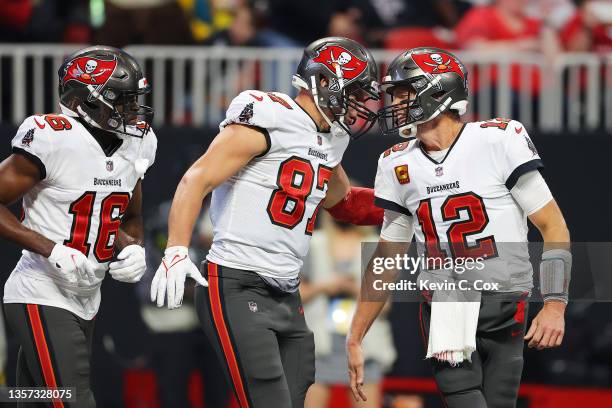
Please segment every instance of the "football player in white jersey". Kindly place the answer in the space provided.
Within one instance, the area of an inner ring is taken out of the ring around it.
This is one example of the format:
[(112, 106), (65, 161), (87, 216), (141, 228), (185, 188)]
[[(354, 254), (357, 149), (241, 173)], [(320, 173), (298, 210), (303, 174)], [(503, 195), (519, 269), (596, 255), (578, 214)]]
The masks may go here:
[[(374, 258), (405, 254), (413, 236), (424, 257), (416, 288), (428, 288), (429, 282), (456, 283), (469, 276), (476, 292), (482, 302), (444, 303), (435, 301), (452, 292), (452, 286), (438, 286), (450, 290), (425, 291), (426, 302), (421, 305), (421, 326), (436, 380), (447, 406), (452, 408), (515, 407), (523, 363), (523, 339), (529, 340), (529, 347), (545, 348), (559, 346), (563, 338), (571, 259), (568, 230), (559, 208), (539, 171), (543, 164), (523, 125), (515, 120), (498, 119), (463, 124), (460, 119), (467, 106), (467, 71), (455, 56), (441, 49), (417, 48), (400, 54), (390, 65), (381, 85), (392, 96), (392, 103), (380, 111), (380, 125), (386, 133), (397, 133), (409, 139), (380, 154), (375, 185), (376, 204), (385, 209), (383, 226)], [(363, 362), (361, 342), (372, 322), (381, 311), (389, 291), (375, 293), (374, 280), (394, 280), (397, 269), (381, 275), (374, 274), (371, 261), (362, 281), (362, 299), (375, 301), (359, 303), (347, 342), (351, 386), (356, 399), (366, 399), (361, 389), (363, 381)], [(525, 336), (526, 298), (532, 290), (532, 270), (527, 247), (527, 218), (536, 226), (545, 242), (539, 278), (544, 305)], [(491, 285), (481, 293), (476, 278), (463, 270), (454, 270), (452, 264), (471, 258), (476, 277)], [(485, 269), (478, 276), (478, 257)]]
[[(231, 102), (220, 131), (206, 152), (185, 174), (176, 191), (169, 218), (169, 238), (164, 257), (151, 285), (151, 298), (160, 306), (177, 307), (181, 305), (185, 276), (192, 276), (201, 286), (196, 286), (196, 304), (202, 326), (220, 358), (241, 407), (303, 407), (306, 392), (314, 378), (314, 340), (306, 325), (298, 289), (302, 259), (307, 252), (317, 213), (321, 207), (328, 209), (335, 217), (358, 224), (381, 224), (383, 211), (374, 206), (373, 190), (351, 188), (340, 163), (350, 139), (364, 133), (376, 120), (377, 114), (366, 106), (367, 99), (378, 100), (377, 68), (370, 52), (354, 41), (344, 38), (332, 37), (318, 40), (307, 47), (292, 82), (300, 91), (295, 99), (282, 93), (253, 90), (244, 91)], [(204, 272), (208, 283), (188, 257), (187, 250), (193, 227), (204, 197), (212, 192), (210, 213), (215, 235)]]
[[(24, 120), (12, 141), (12, 154), (0, 164), (0, 235), (23, 248), (22, 256), (4, 286), (4, 308), (8, 322), (20, 345), (17, 372), (17, 386), (60, 387), (76, 387), (76, 398), (69, 406), (92, 407), (96, 404), (90, 388), (90, 358), (93, 327), (101, 299), (100, 287), (107, 270), (115, 280), (131, 283), (138, 281), (145, 272), (145, 254), (142, 246), (141, 180), (149, 166), (154, 162), (157, 140), (149, 125), (153, 115), (152, 109), (138, 104), (138, 97), (151, 90), (137, 61), (122, 50), (104, 46), (93, 46), (78, 51), (68, 57), (58, 71), (61, 114), (33, 115)], [(21, 198), (23, 202), (21, 222), (6, 207)], [(64, 406), (63, 400), (53, 400), (52, 407)]]

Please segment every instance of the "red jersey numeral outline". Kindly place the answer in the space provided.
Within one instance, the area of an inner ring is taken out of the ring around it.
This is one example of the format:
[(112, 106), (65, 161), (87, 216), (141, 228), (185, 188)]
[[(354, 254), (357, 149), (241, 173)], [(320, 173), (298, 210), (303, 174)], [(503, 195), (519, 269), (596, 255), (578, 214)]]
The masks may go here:
[[(446, 233), (451, 253), (453, 258), (475, 258), (480, 257), (487, 259), (498, 257), (498, 252), (493, 234), (476, 240), (476, 244), (469, 245), (466, 237), (483, 232), (489, 222), (488, 215), (482, 197), (473, 192), (468, 192), (448, 196), (440, 207), (443, 221), (455, 221), (448, 228)], [(447, 258), (447, 252), (441, 248), (440, 241), (433, 218), (431, 199), (425, 199), (420, 202), (416, 214), (425, 238), (425, 249), (427, 259)], [(469, 219), (461, 220), (460, 210), (466, 210)]]
[[(273, 191), (266, 209), (271, 222), (276, 225), (290, 229), (295, 228), (302, 220), (306, 211), (306, 203), (315, 183), (315, 172), (310, 161), (296, 156), (292, 156), (280, 164), (277, 179), (277, 188)], [(333, 168), (320, 164), (316, 174), (316, 189), (324, 191), (333, 173)], [(308, 221), (304, 233), (311, 236), (314, 229), (317, 215), (322, 202), (317, 205)], [(294, 202), (293, 209), (286, 211), (288, 202)], [(300, 178), (299, 184), (295, 183), (299, 174)]]
[[(113, 257), (114, 251), (114, 245), (121, 223), (121, 219), (125, 213), (129, 204), (130, 196), (128, 192), (116, 192), (110, 194), (104, 198), (101, 204), (98, 232), (94, 246), (94, 255), (97, 261), (101, 263), (109, 261)], [(70, 205), (69, 209), (69, 213), (73, 215), (73, 221), (71, 227), (69, 239), (64, 240), (63, 244), (79, 251), (88, 256), (91, 249), (91, 245), (88, 241), (92, 220), (94, 203), (97, 193), (94, 191), (87, 191)], [(110, 243), (111, 236), (115, 238), (112, 245)], [(114, 209), (117, 209), (117, 215), (113, 216)]]

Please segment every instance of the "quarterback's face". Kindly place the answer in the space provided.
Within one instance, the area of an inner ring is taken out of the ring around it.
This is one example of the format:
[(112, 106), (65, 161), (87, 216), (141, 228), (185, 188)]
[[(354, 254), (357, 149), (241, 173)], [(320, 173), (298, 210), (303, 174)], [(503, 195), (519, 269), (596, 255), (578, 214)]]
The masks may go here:
[[(412, 87), (406, 86), (395, 86), (391, 91), (392, 101), (392, 105), (398, 107), (398, 108), (402, 105), (407, 105), (416, 97), (416, 93)], [(405, 123), (407, 116), (407, 109), (394, 109), (394, 120), (396, 125), (400, 126)]]
[(406, 100), (410, 100), (415, 98), (416, 94), (413, 88), (408, 86), (397, 86), (392, 89), (392, 105), (398, 105), (406, 101)]

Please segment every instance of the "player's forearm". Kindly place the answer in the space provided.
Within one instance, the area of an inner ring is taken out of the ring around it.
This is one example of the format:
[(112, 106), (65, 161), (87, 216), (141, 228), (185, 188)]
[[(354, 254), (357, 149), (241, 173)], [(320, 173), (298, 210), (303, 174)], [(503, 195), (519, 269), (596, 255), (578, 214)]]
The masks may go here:
[(363, 277), (356, 311), (352, 321), (350, 331), (347, 340), (347, 344), (360, 344), (369, 329), (374, 321), (382, 312), (389, 297), (389, 292), (385, 290), (381, 291), (376, 289), (375, 281), (380, 280), (387, 284), (393, 282), (398, 278), (399, 271), (395, 269), (385, 270), (379, 274), (374, 274), (374, 260), (378, 258), (393, 258), (397, 254), (406, 253), (409, 243), (396, 243), (385, 241), (381, 239), (369, 262)]
[(168, 227), (168, 240), (167, 247), (178, 246), (189, 246), (194, 226), (201, 209), (202, 203), (204, 199), (212, 190), (212, 184), (203, 176), (199, 170), (194, 171), (190, 170), (183, 177), (175, 193), (169, 216)]
[(142, 245), (144, 241), (144, 235), (143, 220), (142, 216), (136, 216), (123, 221), (119, 230), (117, 238), (117, 246), (119, 250), (120, 250), (130, 245)]
[(357, 345), (360, 344), (375, 320), (381, 313), (386, 303), (385, 301), (365, 301), (360, 299), (358, 303), (356, 311), (352, 321), (349, 333), (347, 337), (347, 344), (353, 344)]
[(327, 209), (333, 207), (345, 198), (351, 189), (350, 182), (346, 173), (340, 164), (334, 170), (328, 184), (326, 195), (322, 203), (323, 208)]
[(552, 225), (541, 229), (540, 232), (543, 238), (544, 242), (544, 250), (555, 249), (563, 249), (570, 250), (570, 234), (568, 229), (564, 223), (559, 225)]
[(534, 224), (539, 231), (544, 241), (544, 250), (557, 249), (561, 249), (570, 250), (570, 234), (561, 211), (554, 199), (543, 207), (529, 216), (530, 221)]
[(544, 218), (544, 221), (537, 224), (536, 225), (544, 241), (544, 250), (555, 249), (561, 249), (570, 250), (570, 234), (563, 217), (555, 204), (552, 210), (549, 211), (550, 215)]
[(5, 205), (0, 204), (0, 236), (28, 250), (46, 257), (50, 255), (55, 243), (47, 238), (36, 232), (23, 226), (14, 215), (8, 209)]

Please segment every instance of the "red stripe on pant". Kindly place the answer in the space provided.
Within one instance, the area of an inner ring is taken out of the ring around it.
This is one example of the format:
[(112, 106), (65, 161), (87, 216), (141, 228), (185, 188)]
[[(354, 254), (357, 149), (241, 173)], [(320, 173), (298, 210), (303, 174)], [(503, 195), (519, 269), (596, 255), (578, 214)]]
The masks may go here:
[(517, 307), (515, 313), (513, 317), (516, 322), (522, 325), (525, 321), (525, 299), (521, 299), (517, 304)]
[[(37, 350), (39, 361), (41, 365), (44, 381), (47, 387), (53, 389), (57, 389), (57, 384), (46, 339), (39, 311), (39, 306), (35, 304), (27, 304), (27, 310), (33, 333), (35, 345)], [(62, 400), (54, 399), (52, 403), (54, 408), (64, 408)]]
[(208, 262), (208, 269), (209, 297), (214, 322), (228, 366), (240, 406), (242, 408), (249, 408), (248, 400), (240, 373), (237, 361), (225, 321), (222, 308), (219, 289), (218, 274), (218, 265)]

